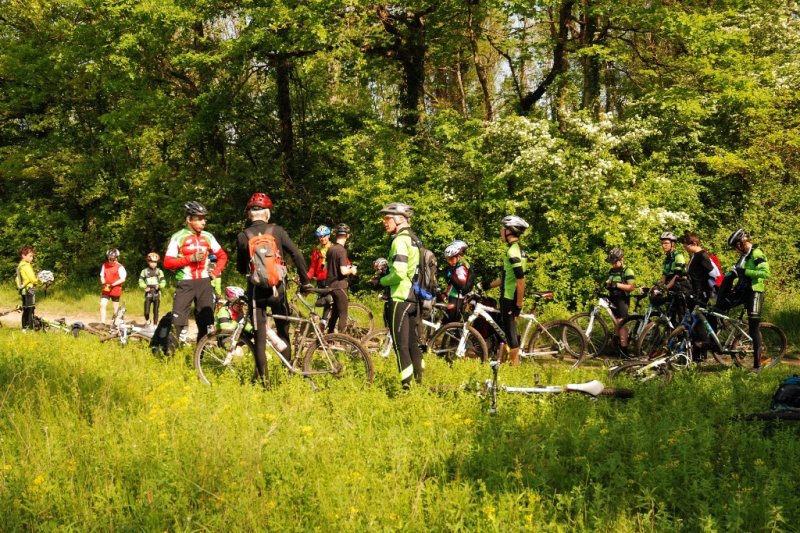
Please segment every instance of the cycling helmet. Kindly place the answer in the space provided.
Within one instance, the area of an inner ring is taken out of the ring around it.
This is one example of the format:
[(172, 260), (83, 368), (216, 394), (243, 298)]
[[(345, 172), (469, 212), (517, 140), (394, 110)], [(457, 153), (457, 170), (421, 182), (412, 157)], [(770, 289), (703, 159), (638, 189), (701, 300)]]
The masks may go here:
[(208, 262), (211, 263), (216, 263), (217, 261), (217, 257), (215, 254), (211, 253), (208, 256)]
[(414, 211), (412, 207), (406, 204), (398, 202), (392, 202), (384, 207), (380, 212), (384, 215), (397, 215), (402, 216), (408, 219), (412, 218)]
[(108, 259), (114, 258), (118, 258), (120, 254), (119, 250), (115, 248), (114, 248), (107, 250), (106, 255)]
[(155, 252), (152, 252), (147, 254), (146, 259), (147, 262), (158, 262), (160, 258), (159, 254)]
[(467, 243), (463, 241), (459, 240), (455, 240), (446, 247), (444, 251), (444, 257), (449, 258), (457, 256), (465, 253), (468, 247)]
[(270, 198), (265, 193), (257, 192), (252, 195), (247, 204), (246, 208), (249, 209), (253, 208), (264, 209), (268, 209), (272, 208), (272, 202)]
[(186, 216), (207, 216), (208, 212), (204, 205), (196, 201), (190, 201), (186, 203), (185, 202), (184, 207)]
[(321, 225), (316, 228), (315, 233), (315, 237), (319, 238), (330, 235), (331, 231), (329, 227), (325, 225)]
[(739, 228), (731, 234), (728, 240), (728, 244), (731, 248), (735, 247), (737, 243), (745, 240), (749, 240), (749, 235), (743, 228)]
[(509, 215), (504, 217), (501, 222), (503, 227), (509, 230), (516, 236), (521, 235), (530, 225), (523, 219), (515, 215)]
[(54, 276), (52, 272), (47, 270), (41, 270), (37, 275), (37, 279), (41, 282), (47, 284), (45, 283), (50, 283), (54, 281)]
[(381, 257), (377, 259), (376, 259), (373, 264), (375, 270), (381, 272), (388, 270), (389, 264), (388, 265), (388, 260), (385, 258)]
[(624, 255), (623, 249), (617, 247), (613, 247), (615, 248), (610, 249), (607, 256), (606, 261), (611, 264), (612, 264), (623, 259)]
[(350, 228), (347, 224), (343, 223), (339, 223), (341, 224), (338, 224), (335, 231), (336, 235), (349, 235), (351, 232)]
[(660, 236), (660, 241), (668, 240), (673, 242), (677, 242), (677, 238), (674, 233), (668, 231), (664, 231)]
[(225, 296), (228, 301), (232, 303), (240, 298), (245, 295), (245, 291), (241, 288), (236, 286), (227, 286), (225, 289)]

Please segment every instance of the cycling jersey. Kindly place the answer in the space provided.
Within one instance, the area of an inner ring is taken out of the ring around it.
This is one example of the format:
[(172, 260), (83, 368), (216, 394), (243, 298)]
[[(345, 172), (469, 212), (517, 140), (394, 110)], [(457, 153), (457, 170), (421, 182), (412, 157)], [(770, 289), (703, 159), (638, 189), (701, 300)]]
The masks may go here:
[(447, 266), (445, 270), (445, 276), (448, 286), (446, 290), (446, 294), (448, 298), (456, 298), (465, 294), (471, 290), (474, 279), (474, 274), (468, 262), (464, 261), (460, 261), (454, 266)]
[(410, 233), (408, 228), (403, 228), (394, 235), (392, 239), (389, 256), (389, 273), (379, 279), (381, 286), (390, 287), (390, 295), (393, 301), (400, 302), (417, 300), (412, 287), (412, 279), (416, 272), (420, 259), (419, 248), (413, 245)]
[[(217, 257), (217, 264), (213, 273), (216, 278), (220, 276), (227, 262), (227, 255), (212, 234), (206, 231), (198, 233), (187, 228), (184, 228), (172, 235), (164, 259), (164, 267), (173, 270), (177, 269), (176, 276), (176, 281), (204, 279), (209, 277), (208, 268), (208, 257), (211, 252)], [(190, 257), (196, 252), (202, 250), (206, 252), (203, 260), (198, 262), (191, 262)]]
[(765, 254), (755, 243), (751, 248), (749, 252), (742, 257), (736, 265), (745, 267), (745, 274), (750, 285), (750, 289), (755, 292), (764, 292), (765, 288), (765, 280), (771, 276), (770, 268)]
[(662, 271), (664, 276), (670, 278), (676, 275), (682, 277), (686, 275), (686, 269), (687, 261), (686, 256), (682, 251), (673, 250), (665, 255), (662, 265)]
[(527, 262), (527, 257), (525, 253), (521, 248), (519, 241), (515, 241), (509, 244), (503, 259), (503, 270), (501, 276), (502, 297), (506, 299), (516, 301), (516, 280), (524, 278)]
[(101, 282), (104, 286), (102, 290), (102, 296), (118, 298), (122, 293), (122, 283), (106, 288), (106, 287), (120, 281), (124, 282), (127, 277), (126, 268), (117, 261), (107, 261), (102, 265), (100, 274)]
[(160, 268), (151, 269), (147, 267), (141, 271), (138, 282), (139, 287), (143, 289), (149, 286), (151, 287), (156, 286), (163, 289), (166, 285), (166, 280), (163, 272)]

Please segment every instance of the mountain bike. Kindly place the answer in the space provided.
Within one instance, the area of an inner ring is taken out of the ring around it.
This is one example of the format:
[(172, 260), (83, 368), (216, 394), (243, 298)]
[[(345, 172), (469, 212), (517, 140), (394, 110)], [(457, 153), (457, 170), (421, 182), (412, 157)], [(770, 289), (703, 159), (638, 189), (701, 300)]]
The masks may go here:
[[(314, 378), (320, 381), (326, 376), (337, 378), (352, 376), (358, 381), (370, 384), (373, 378), (372, 362), (366, 350), (355, 338), (344, 334), (325, 334), (321, 324), (321, 318), (314, 309), (300, 294), (296, 293), (292, 301), (300, 304), (307, 316), (268, 314), (268, 319), (265, 323), (267, 339), (266, 352), (268, 363), (265, 384), (276, 381), (278, 377), (277, 369), (269, 370), (270, 363), (276, 363), (277, 367), (283, 366), (290, 375), (299, 375), (309, 379)], [(255, 382), (257, 378), (255, 363), (255, 349), (253, 335), (246, 333), (247, 325), (254, 330), (250, 298), (242, 290), (242, 295), (230, 304), (239, 306), (242, 310), (236, 323), (236, 327), (230, 332), (217, 331), (204, 337), (196, 347), (193, 360), (199, 380), (206, 384), (213, 384), (231, 378), (240, 382)], [(294, 326), (292, 341), (293, 352), (291, 362), (284, 355), (285, 343), (269, 325), (269, 318), (290, 321)], [(320, 295), (328, 294), (330, 289), (312, 289), (308, 292)]]
[[(496, 308), (477, 291), (473, 291), (465, 297), (468, 317), (466, 321), (446, 324), (437, 331), (428, 343), (428, 349), (435, 354), (452, 361), (458, 359), (475, 358), (485, 363), (490, 353), (497, 354), (500, 344), (507, 344), (507, 338), (500, 325), (500, 311)], [(555, 320), (541, 323), (536, 316), (536, 302), (553, 298), (553, 292), (535, 292), (534, 297), (534, 304), (530, 313), (520, 314), (519, 318), (525, 322), (520, 337), (520, 360), (531, 360), (546, 357), (562, 361), (567, 355), (572, 360), (571, 367), (577, 367), (587, 352), (587, 339), (575, 324), (562, 320)], [(478, 328), (486, 327), (487, 334), (483, 335)]]
[[(427, 317), (423, 316), (420, 324), (418, 340), (424, 352), (427, 348), (428, 342), (433, 336), (443, 325), (446, 316), (447, 304), (440, 302), (434, 302)], [(364, 345), (371, 353), (376, 352), (383, 358), (388, 358), (392, 351), (392, 337), (389, 328), (381, 328), (376, 330), (362, 341)]]
[(613, 388), (606, 387), (598, 380), (575, 384), (541, 386), (539, 382), (538, 374), (534, 376), (535, 383), (533, 387), (527, 386), (515, 387), (498, 384), (500, 361), (491, 361), (492, 378), (485, 381), (482, 388), (482, 392), (488, 395), (491, 401), (489, 413), (497, 413), (497, 401), (498, 391), (511, 394), (521, 394), (528, 395), (541, 394), (580, 393), (596, 399), (600, 396), (607, 396), (619, 398), (632, 398), (634, 394), (631, 389)]
[(135, 341), (149, 344), (155, 332), (155, 328), (142, 327), (126, 322), (125, 317), (126, 312), (125, 303), (121, 302), (119, 307), (112, 317), (111, 327), (108, 330), (100, 335), (101, 342), (106, 342), (114, 340), (118, 340), (123, 346), (127, 345), (129, 341)]
[[(374, 316), (370, 308), (363, 304), (352, 301), (348, 301), (348, 318), (346, 326), (343, 329), (343, 333), (350, 335), (357, 339), (362, 341), (375, 332), (375, 321)], [(328, 315), (332, 304), (332, 300), (329, 293), (324, 296), (319, 296), (313, 307), (323, 309), (322, 317)], [(299, 317), (309, 317), (305, 307), (301, 304), (300, 306), (290, 302), (290, 311), (292, 315)], [(321, 317), (321, 325), (324, 329), (327, 325), (327, 320)], [(292, 280), (291, 284), (297, 284), (297, 280)], [(336, 289), (328, 289), (332, 291)]]
[(70, 334), (74, 337), (78, 337), (79, 333), (85, 329), (85, 327), (83, 323), (79, 321), (67, 324), (66, 318), (62, 318), (54, 320), (44, 318), (34, 315), (33, 319), (33, 329), (36, 331), (50, 332), (51, 331), (57, 331)]

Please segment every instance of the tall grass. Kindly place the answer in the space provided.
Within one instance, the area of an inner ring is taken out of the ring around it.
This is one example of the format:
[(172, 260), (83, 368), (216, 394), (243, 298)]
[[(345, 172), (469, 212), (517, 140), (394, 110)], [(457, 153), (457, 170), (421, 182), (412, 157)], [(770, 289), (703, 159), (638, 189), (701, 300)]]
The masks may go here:
[[(345, 379), (315, 393), (302, 379), (290, 379), (268, 392), (248, 385), (203, 386), (197, 382), (183, 352), (169, 360), (156, 360), (144, 349), (101, 344), (93, 338), (72, 339), (65, 335), (26, 334), (6, 328), (0, 331), (0, 518), (1, 529), (158, 530), (492, 530), (663, 531), (791, 530), (800, 521), (800, 469), (797, 426), (735, 421), (733, 414), (765, 409), (777, 381), (789, 371), (778, 368), (755, 376), (735, 369), (717, 373), (683, 373), (669, 387), (637, 386), (635, 398), (627, 401), (564, 396), (526, 398), (501, 396), (499, 414), (488, 415), (486, 401), (467, 391), (431, 392), (427, 385), (456, 385), (488, 378), (488, 367), (466, 362), (450, 367), (437, 360), (428, 360), (426, 386), (400, 391), (394, 362), (378, 358), (375, 384), (367, 390)], [(570, 373), (558, 367), (526, 365), (517, 369), (502, 368), (502, 381), (511, 384), (531, 383), (534, 371), (546, 382), (563, 383), (605, 376), (586, 370)]]

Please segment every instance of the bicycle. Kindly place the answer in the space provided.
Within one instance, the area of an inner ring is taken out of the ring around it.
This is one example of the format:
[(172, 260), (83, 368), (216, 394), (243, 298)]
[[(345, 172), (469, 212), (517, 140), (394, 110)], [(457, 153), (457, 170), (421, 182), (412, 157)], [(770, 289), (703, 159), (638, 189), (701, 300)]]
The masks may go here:
[[(434, 302), (428, 317), (423, 316), (420, 325), (419, 343), (426, 351), (428, 342), (433, 336), (443, 325), (447, 309), (447, 304), (440, 302)], [(382, 328), (375, 331), (361, 342), (370, 352), (377, 352), (382, 358), (388, 358), (392, 350), (392, 337), (389, 328)]]
[(108, 331), (102, 332), (98, 329), (97, 330), (100, 334), (100, 342), (107, 342), (118, 338), (123, 347), (127, 345), (129, 341), (136, 341), (149, 344), (155, 332), (155, 328), (147, 328), (138, 326), (125, 321), (125, 316), (126, 312), (125, 303), (121, 302), (119, 308), (113, 315), (111, 326)]
[[(466, 321), (446, 324), (437, 331), (428, 343), (428, 350), (451, 361), (467, 358), (476, 358), (483, 362), (487, 360), (490, 352), (488, 343), (492, 346), (491, 353), (496, 354), (500, 345), (507, 344), (507, 338), (499, 323), (499, 310), (492, 306), (477, 292), (473, 291), (465, 297), (468, 316)], [(534, 292), (534, 304), (530, 313), (521, 313), (520, 318), (527, 321), (520, 337), (520, 360), (530, 360), (549, 356), (562, 361), (565, 355), (575, 359), (572, 368), (579, 366), (587, 351), (587, 339), (574, 323), (563, 320), (554, 320), (542, 323), (536, 316), (536, 301), (551, 299), (553, 292)], [(488, 326), (489, 335), (484, 336), (475, 326)]]
[(595, 400), (600, 396), (607, 396), (619, 398), (633, 398), (634, 392), (629, 389), (605, 387), (603, 383), (597, 380), (576, 384), (540, 386), (538, 373), (534, 377), (535, 383), (533, 387), (513, 387), (498, 384), (500, 361), (491, 361), (492, 378), (485, 381), (482, 388), (482, 392), (489, 395), (491, 402), (489, 413), (497, 413), (497, 400), (498, 390), (505, 393), (530, 395), (537, 394), (553, 394), (577, 392), (586, 395)]
[[(277, 361), (285, 367), (290, 376), (299, 375), (309, 379), (313, 377), (328, 375), (338, 378), (351, 373), (360, 381), (370, 384), (373, 378), (372, 361), (363, 346), (351, 336), (337, 333), (325, 334), (321, 324), (321, 318), (303, 297), (297, 292), (293, 298), (304, 307), (308, 317), (289, 315), (268, 314), (268, 318), (291, 321), (295, 326), (292, 345), (294, 353), (291, 362), (282, 355), (286, 345), (269, 325), (269, 321), (265, 322), (267, 338), (266, 348), (268, 361)], [(250, 300), (242, 289), (241, 296), (229, 304), (240, 306), (241, 313), (232, 332), (217, 331), (205, 336), (196, 347), (193, 361), (199, 380), (206, 384), (218, 383), (230, 375), (241, 383), (248, 379), (254, 383), (257, 378), (254, 340), (250, 334), (245, 334), (246, 326), (253, 326)], [(329, 289), (311, 289), (310, 292), (320, 295), (328, 294)], [(264, 379), (266, 385), (274, 372), (268, 370)]]
[[(611, 335), (609, 326), (603, 316), (605, 314), (609, 323), (613, 325), (613, 332), (617, 333), (616, 319), (613, 313), (614, 305), (610, 303), (609, 298), (605, 296), (598, 296), (597, 302), (590, 312), (578, 313), (567, 319), (580, 329), (587, 339), (587, 345), (588, 351), (587, 358), (597, 357), (605, 353), (610, 346)], [(647, 295), (643, 294), (630, 295), (635, 299), (634, 310), (638, 309), (639, 301)]]
[(78, 338), (80, 331), (85, 329), (84, 323), (78, 321), (68, 324), (67, 325), (66, 318), (62, 318), (54, 320), (47, 319), (34, 315), (33, 318), (33, 329), (36, 331), (50, 332), (48, 331), (58, 331), (71, 334), (73, 337)]
[[(348, 301), (348, 320), (343, 332), (360, 340), (365, 339), (375, 332), (375, 323), (374, 316), (370, 308), (363, 304), (356, 302)], [(325, 310), (322, 314), (326, 314), (332, 303), (328, 297), (321, 304), (320, 300), (324, 297), (320, 297), (314, 304), (314, 308), (319, 307)], [(291, 314), (298, 317), (303, 316), (307, 317), (307, 313), (302, 313), (302, 309), (291, 303), (290, 308)], [(327, 325), (327, 320), (323, 318), (321, 324), (323, 328)]]

